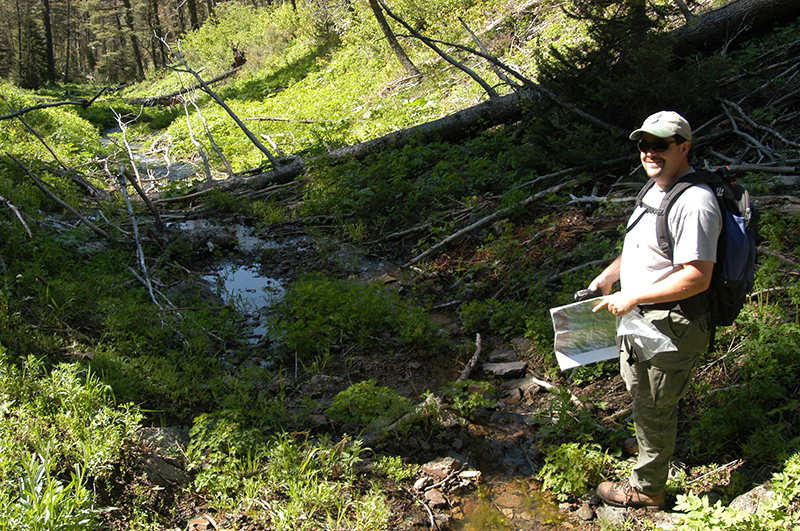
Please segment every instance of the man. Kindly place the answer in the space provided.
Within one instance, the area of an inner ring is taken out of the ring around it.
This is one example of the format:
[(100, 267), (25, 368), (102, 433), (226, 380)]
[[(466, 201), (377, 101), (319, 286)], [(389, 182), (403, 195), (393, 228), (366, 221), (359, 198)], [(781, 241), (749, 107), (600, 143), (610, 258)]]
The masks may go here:
[[(659, 248), (656, 235), (656, 210), (671, 185), (694, 170), (690, 165), (692, 133), (689, 123), (675, 111), (662, 111), (647, 118), (641, 127), (630, 135), (631, 140), (637, 141), (642, 165), (646, 173), (655, 183), (630, 217), (621, 255), (589, 284), (589, 290), (601, 289), (604, 296), (593, 311), (606, 310), (617, 316), (638, 310), (675, 344), (678, 352), (660, 352), (647, 360), (626, 335), (618, 338), (620, 353), (620, 372), (633, 399), (633, 414), (639, 451), (637, 461), (629, 479), (621, 483), (603, 482), (598, 487), (598, 496), (609, 505), (638, 507), (663, 505), (670, 460), (674, 452), (677, 428), (677, 403), (690, 384), (692, 370), (700, 354), (707, 348), (710, 336), (707, 296), (716, 257), (716, 247), (722, 224), (720, 211), (713, 193), (707, 185), (693, 185), (676, 199), (668, 215), (668, 227), (674, 242), (672, 260)], [(613, 283), (620, 280), (621, 290), (611, 295)]]

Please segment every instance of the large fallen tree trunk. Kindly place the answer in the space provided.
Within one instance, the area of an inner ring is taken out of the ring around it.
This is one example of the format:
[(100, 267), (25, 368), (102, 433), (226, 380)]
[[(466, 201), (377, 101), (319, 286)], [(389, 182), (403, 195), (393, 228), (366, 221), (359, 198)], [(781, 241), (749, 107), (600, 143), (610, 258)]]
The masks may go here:
[[(475, 132), (500, 124), (512, 122), (521, 119), (525, 103), (530, 101), (537, 96), (533, 91), (522, 91), (490, 100), (436, 120), (394, 132), (362, 143), (331, 150), (323, 156), (335, 161), (351, 158), (362, 159), (368, 155), (388, 149), (398, 149), (412, 142), (453, 141), (460, 140)], [(278, 169), (243, 177), (218, 182), (214, 183), (225, 188), (236, 188), (244, 185), (256, 188), (271, 183), (286, 183), (304, 173), (306, 164), (304, 159), (297, 157), (288, 162), (280, 165)]]
[[(187, 88), (183, 88), (169, 93), (151, 97), (133, 98), (126, 98), (122, 99), (127, 103), (148, 106), (167, 106), (181, 103), (180, 98), (183, 95), (202, 88), (202, 85), (199, 83)], [(240, 70), (242, 66), (240, 65), (229, 70), (207, 81), (206, 85), (212, 85), (230, 78)]]
[(776, 23), (789, 22), (800, 16), (800, 0), (733, 0), (723, 5), (706, 11), (671, 33), (674, 40), (673, 49), (677, 55), (682, 56), (697, 51), (706, 51), (750, 36), (755, 32), (764, 31)]

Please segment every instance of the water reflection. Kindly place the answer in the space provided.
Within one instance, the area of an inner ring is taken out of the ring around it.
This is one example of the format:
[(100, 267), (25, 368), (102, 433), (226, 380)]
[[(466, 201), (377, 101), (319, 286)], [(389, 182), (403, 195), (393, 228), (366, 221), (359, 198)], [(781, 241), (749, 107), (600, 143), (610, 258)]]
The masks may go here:
[(461, 499), (458, 517), (454, 523), (453, 529), (459, 531), (511, 531), (556, 529), (561, 521), (561, 517), (554, 502), (543, 495), (534, 482), (530, 479), (510, 478), (506, 476), (498, 476), (482, 485), (477, 492)]

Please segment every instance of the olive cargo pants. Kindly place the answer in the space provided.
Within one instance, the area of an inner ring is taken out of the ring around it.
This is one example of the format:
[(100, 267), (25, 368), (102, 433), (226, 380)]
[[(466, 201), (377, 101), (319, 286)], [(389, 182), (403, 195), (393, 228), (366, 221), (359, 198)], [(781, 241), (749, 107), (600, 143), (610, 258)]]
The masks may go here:
[(668, 476), (670, 461), (675, 449), (677, 426), (677, 407), (679, 400), (687, 390), (691, 382), (693, 368), (702, 352), (707, 348), (710, 337), (708, 315), (693, 321), (677, 310), (644, 310), (643, 315), (663, 333), (671, 338), (678, 352), (659, 352), (648, 361), (636, 351), (640, 348), (630, 341), (628, 336), (618, 337), (620, 350), (620, 373), (633, 400), (633, 414), (639, 451), (638, 458), (630, 479), (630, 484), (645, 494), (654, 495), (663, 492)]

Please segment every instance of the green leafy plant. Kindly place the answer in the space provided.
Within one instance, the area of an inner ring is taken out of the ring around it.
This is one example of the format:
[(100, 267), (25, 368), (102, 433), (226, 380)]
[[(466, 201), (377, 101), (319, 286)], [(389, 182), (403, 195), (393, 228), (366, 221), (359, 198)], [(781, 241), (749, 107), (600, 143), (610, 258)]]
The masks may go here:
[(539, 424), (540, 435), (547, 441), (557, 442), (566, 441), (578, 441), (585, 444), (591, 441), (601, 443), (607, 443), (612, 438), (608, 429), (598, 424), (592, 413), (581, 404), (575, 403), (574, 397), (567, 387), (557, 387), (549, 390), (553, 397), (545, 407), (530, 417), (528, 421)]
[(302, 360), (327, 352), (334, 340), (354, 340), (364, 349), (371, 347), (380, 336), (388, 331), (401, 346), (423, 346), (436, 344), (437, 337), (423, 310), (403, 300), (396, 292), (384, 289), (377, 285), (330, 278), (317, 274), (306, 274), (288, 288), (284, 300), (276, 309), (277, 314), (272, 320), (272, 334), (281, 342), (297, 353)]
[(375, 386), (375, 380), (366, 380), (355, 384), (337, 394), (330, 408), (326, 409), (326, 414), (331, 418), (339, 422), (352, 422), (356, 427), (374, 430), (386, 426), (411, 410), (410, 401), (387, 387)]
[(24, 469), (19, 480), (19, 497), (16, 503), (3, 507), (3, 513), (0, 529), (27, 529), (35, 531), (68, 531), (99, 529), (98, 511), (92, 508), (92, 493), (86, 486), (85, 468), (77, 463), (71, 472), (71, 481), (66, 485), (54, 476), (54, 459), (47, 448), (43, 453), (31, 454), (24, 464)]
[(382, 456), (377, 462), (373, 464), (373, 470), (380, 474), (384, 475), (395, 481), (400, 482), (413, 478), (416, 474), (418, 467), (415, 465), (406, 465), (400, 456)]
[(496, 403), (492, 396), (495, 392), (494, 387), (490, 382), (469, 380), (463, 380), (449, 385), (442, 389), (442, 393), (452, 401), (452, 408), (456, 410), (459, 414), (465, 417), (469, 417), (473, 410), (477, 408), (491, 408), (495, 407)]
[(540, 473), (544, 487), (554, 493), (559, 500), (564, 501), (578, 498), (586, 493), (590, 485), (596, 485), (603, 480), (604, 476), (612, 461), (610, 457), (602, 451), (600, 446), (595, 444), (565, 443), (557, 447), (548, 448), (545, 459), (545, 463)]

